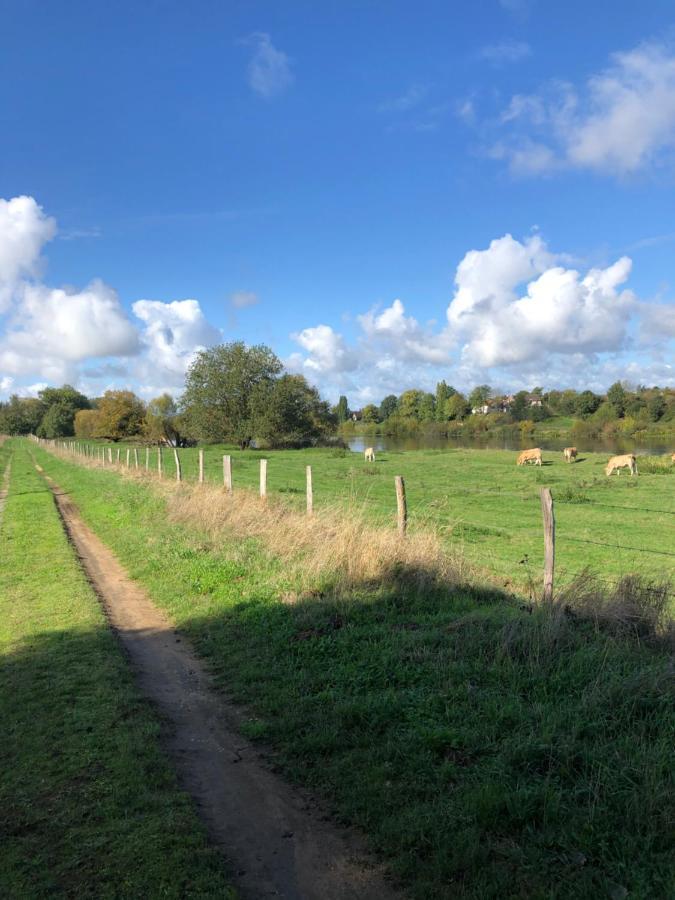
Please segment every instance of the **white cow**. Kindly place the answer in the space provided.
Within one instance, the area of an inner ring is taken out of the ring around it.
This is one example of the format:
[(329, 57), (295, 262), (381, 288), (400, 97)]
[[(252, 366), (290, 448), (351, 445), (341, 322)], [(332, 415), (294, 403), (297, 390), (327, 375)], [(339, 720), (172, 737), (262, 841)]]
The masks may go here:
[(619, 475), (621, 468), (629, 468), (631, 475), (638, 474), (635, 455), (631, 454), (622, 455), (613, 457), (609, 460), (605, 470), (607, 476), (610, 476), (615, 470)]
[(374, 448), (370, 447), (365, 450), (365, 462), (375, 462), (375, 455)]

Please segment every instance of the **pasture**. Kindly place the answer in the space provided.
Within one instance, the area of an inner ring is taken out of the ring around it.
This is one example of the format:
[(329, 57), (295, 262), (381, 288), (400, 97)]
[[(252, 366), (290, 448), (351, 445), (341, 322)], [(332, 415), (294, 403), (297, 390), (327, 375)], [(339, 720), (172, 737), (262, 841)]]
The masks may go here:
[[(438, 533), (449, 549), (494, 576), (503, 588), (523, 589), (532, 583), (539, 588), (543, 563), (543, 539), (539, 489), (548, 486), (554, 497), (556, 521), (556, 579), (560, 586), (588, 567), (602, 577), (612, 578), (633, 572), (658, 577), (675, 575), (675, 466), (669, 458), (638, 457), (639, 476), (631, 478), (627, 471), (608, 478), (604, 472), (608, 454), (580, 454), (576, 463), (565, 463), (562, 452), (543, 451), (543, 466), (515, 466), (517, 454), (509, 451), (477, 450), (378, 452), (374, 463), (366, 463), (362, 455), (333, 450), (273, 451), (240, 451), (218, 445), (204, 447), (206, 481), (222, 484), (222, 454), (231, 454), (234, 487), (258, 488), (260, 459), (267, 458), (268, 493), (282, 495), (287, 502), (299, 508), (305, 504), (305, 467), (312, 465), (314, 504), (362, 509), (378, 524), (394, 524), (396, 516), (395, 475), (405, 477), (410, 528), (427, 527)], [(192, 448), (179, 450), (184, 480), (198, 480), (198, 450)], [(176, 477), (172, 450), (163, 449), (164, 478)], [(157, 449), (151, 448), (151, 471), (156, 472)], [(145, 448), (138, 450), (141, 468), (145, 462)], [(126, 446), (122, 444), (121, 461), (125, 462)]]
[[(674, 877), (669, 825), (673, 802), (671, 764), (674, 716), (668, 652), (628, 633), (521, 603), (480, 586), (424, 587), (394, 569), (387, 580), (355, 583), (349, 595), (333, 597), (319, 589), (292, 594), (294, 573), (266, 547), (265, 540), (176, 520), (172, 500), (191, 491), (157, 490), (149, 480), (122, 477), (115, 471), (84, 467), (35, 447), (38, 461), (78, 506), (85, 520), (190, 640), (228, 696), (244, 707), (241, 729), (287, 777), (316, 791), (338, 820), (360, 826), (415, 899), (604, 896), (668, 897)], [(370, 468), (383, 474), (359, 473), (363, 460), (320, 453), (270, 455), (270, 485), (299, 504), (304, 464), (316, 466), (316, 488), (336, 485), (332, 501), (370, 503), (375, 516), (391, 517), (390, 492), (404, 459), (377, 460)], [(462, 504), (462, 467), (432, 467), (436, 454), (420, 454), (406, 473), (412, 491), (416, 475), (429, 505), (429, 488), (448, 482), (448, 505)], [(485, 454), (482, 473), (503, 473), (536, 510), (537, 475), (547, 469), (518, 470), (501, 454)], [(236, 477), (252, 486), (258, 478), (255, 457), (234, 455)], [(499, 522), (521, 507), (495, 498), (488, 515)], [(670, 478), (656, 475), (643, 481), (656, 505), (657, 482), (667, 488)], [(627, 491), (616, 498), (628, 502), (638, 490), (617, 481), (601, 490)], [(212, 447), (207, 455), (210, 476), (216, 478), (219, 451)], [(580, 476), (559, 465), (562, 486)], [(285, 479), (273, 481), (277, 464), (288, 460)]]

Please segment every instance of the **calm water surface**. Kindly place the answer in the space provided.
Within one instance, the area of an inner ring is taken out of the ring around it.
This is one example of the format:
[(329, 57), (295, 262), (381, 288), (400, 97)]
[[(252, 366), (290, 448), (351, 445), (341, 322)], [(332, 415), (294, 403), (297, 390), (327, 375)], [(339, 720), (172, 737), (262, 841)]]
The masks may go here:
[[(423, 436), (405, 437), (374, 435), (372, 436), (356, 436), (347, 442), (350, 449), (361, 453), (368, 447), (383, 451), (419, 450), (432, 449), (438, 450), (462, 448), (518, 451), (528, 447), (539, 446), (543, 450), (560, 451), (565, 447), (571, 445), (571, 437), (549, 438), (542, 437), (536, 438), (529, 437), (522, 440), (518, 435), (478, 437), (443, 437)], [(616, 454), (632, 452), (638, 455), (661, 455), (675, 452), (675, 437), (640, 441), (630, 438), (614, 438), (599, 437), (582, 440), (575, 442), (579, 452), (592, 452)]]

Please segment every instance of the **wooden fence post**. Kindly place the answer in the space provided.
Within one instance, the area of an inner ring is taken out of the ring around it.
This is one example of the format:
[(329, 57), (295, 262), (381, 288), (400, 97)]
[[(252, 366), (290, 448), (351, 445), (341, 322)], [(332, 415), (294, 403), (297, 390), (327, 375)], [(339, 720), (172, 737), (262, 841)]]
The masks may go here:
[(116, 462), (118, 466), (120, 464), (121, 454), (121, 448), (117, 448), (116, 458)]
[(199, 482), (201, 485), (204, 481), (204, 451), (201, 447), (199, 450)]
[(130, 464), (130, 450), (131, 449), (127, 448), (126, 453), (126, 468), (129, 468)]
[(231, 493), (233, 488), (232, 481), (231, 458), (229, 455), (223, 455), (223, 479), (225, 488), (228, 493)]
[(134, 447), (134, 459), (135, 469), (138, 469), (139, 467), (138, 449)]
[(182, 478), (181, 466), (177, 448), (174, 447), (173, 450), (175, 462), (176, 472), (176, 478), (177, 482), (181, 482)]
[(267, 459), (261, 459), (260, 462), (260, 484), (259, 482), (260, 497), (265, 500), (267, 493)]
[(405, 483), (402, 476), (395, 476), (395, 482), (397, 502), (397, 514), (398, 532), (401, 537), (405, 537), (407, 526), (407, 507), (405, 487)]
[(146, 446), (145, 459), (145, 471), (149, 473), (150, 461), (150, 450), (149, 446)]
[(158, 446), (157, 454), (158, 454), (157, 458), (158, 474), (159, 479), (163, 478), (162, 477), (162, 450), (161, 446)]
[(108, 460), (111, 465), (113, 461), (112, 454), (112, 448), (109, 447), (108, 450)]
[(306, 467), (306, 507), (307, 515), (311, 516), (313, 513), (313, 493), (312, 470), (312, 466), (308, 465)]
[(552, 495), (549, 488), (541, 488), (540, 495), (543, 518), (545, 559), (544, 564), (544, 602), (552, 603), (553, 595), (555, 552), (555, 519)]

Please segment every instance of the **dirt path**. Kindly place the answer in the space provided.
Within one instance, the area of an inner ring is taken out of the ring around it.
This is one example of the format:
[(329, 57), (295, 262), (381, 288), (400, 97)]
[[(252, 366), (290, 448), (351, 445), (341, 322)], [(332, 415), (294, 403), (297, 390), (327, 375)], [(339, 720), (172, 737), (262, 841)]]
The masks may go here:
[(5, 503), (8, 492), (11, 472), (11, 456), (7, 463), (0, 485), (0, 521), (1, 523)]
[(234, 883), (243, 898), (277, 897), (286, 900), (385, 900), (402, 896), (387, 882), (383, 868), (368, 858), (360, 838), (349, 830), (342, 830), (329, 823), (312, 800), (274, 775), (261, 761), (258, 751), (234, 730), (239, 714), (214, 688), (210, 678), (184, 638), (179, 637), (164, 614), (154, 606), (146, 592), (130, 579), (113, 554), (84, 523), (72, 501), (37, 467), (51, 486), (66, 530), (119, 638), (131, 658), (142, 692), (156, 704), (172, 726), (167, 746), (184, 789), (194, 797), (212, 840), (223, 850), (235, 875)]

